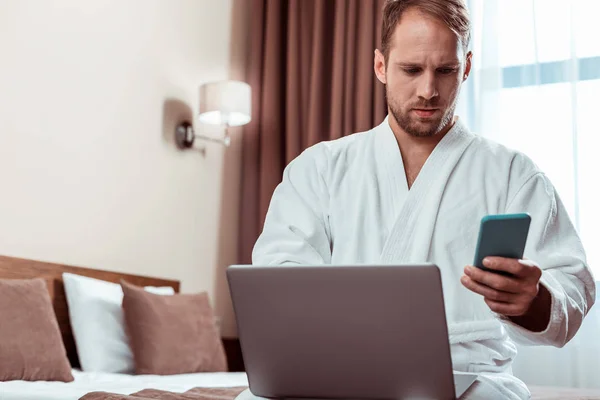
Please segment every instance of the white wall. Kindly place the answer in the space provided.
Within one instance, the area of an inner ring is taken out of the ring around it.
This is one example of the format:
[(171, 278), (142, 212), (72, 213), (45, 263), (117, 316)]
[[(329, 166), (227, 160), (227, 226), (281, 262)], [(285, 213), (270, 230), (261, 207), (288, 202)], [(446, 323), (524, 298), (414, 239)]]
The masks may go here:
[(224, 148), (210, 143), (204, 156), (198, 151), (181, 152), (173, 145), (171, 136), (177, 119), (190, 114), (197, 104), (197, 88), (202, 82), (228, 78), (230, 55), (231, 0), (0, 0), (0, 254), (181, 280), (184, 293), (207, 289), (213, 299), (224, 246), (219, 244)]

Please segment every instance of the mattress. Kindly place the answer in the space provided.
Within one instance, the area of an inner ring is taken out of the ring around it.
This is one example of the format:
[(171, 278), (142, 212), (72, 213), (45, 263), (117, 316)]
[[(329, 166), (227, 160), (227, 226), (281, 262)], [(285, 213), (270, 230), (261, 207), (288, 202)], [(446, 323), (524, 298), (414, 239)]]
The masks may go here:
[[(67, 383), (57, 382), (30, 382), (20, 381), (0, 382), (0, 400), (76, 400), (85, 394), (94, 391), (103, 391), (122, 394), (129, 394), (143, 389), (152, 388), (177, 392), (183, 392), (194, 387), (225, 387), (248, 386), (248, 381), (245, 373), (208, 373), (186, 374), (167, 376), (145, 375), (129, 375), (123, 374), (82, 372), (78, 370), (73, 370), (74, 382)], [(542, 387), (530, 387), (532, 394), (532, 400), (577, 400), (600, 399), (600, 389), (577, 389)], [(239, 396), (237, 400), (254, 400), (259, 399), (246, 390)]]
[(132, 375), (107, 373), (84, 372), (77, 370), (73, 370), (74, 381), (69, 383), (57, 382), (34, 382), (18, 381), (0, 382), (0, 400), (76, 400), (85, 394), (94, 391), (103, 391), (122, 394), (130, 394), (139, 390), (151, 388), (176, 392), (183, 392), (194, 387), (221, 387), (248, 386), (248, 381), (245, 373), (207, 373), (185, 374), (165, 376), (149, 375)]

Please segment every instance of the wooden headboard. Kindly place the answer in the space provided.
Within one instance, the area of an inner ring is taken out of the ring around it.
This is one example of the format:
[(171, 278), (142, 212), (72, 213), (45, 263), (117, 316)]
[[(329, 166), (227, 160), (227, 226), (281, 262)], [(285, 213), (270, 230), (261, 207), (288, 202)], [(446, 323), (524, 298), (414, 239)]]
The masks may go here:
[(0, 279), (28, 279), (40, 277), (46, 279), (50, 295), (66, 349), (69, 360), (74, 368), (79, 367), (79, 362), (70, 323), (68, 309), (62, 278), (62, 273), (67, 272), (111, 282), (119, 283), (121, 279), (139, 286), (169, 286), (179, 293), (180, 281), (162, 279), (107, 271), (63, 265), (4, 256), (0, 256)]
[[(139, 286), (170, 286), (178, 293), (180, 288), (180, 281), (171, 280), (86, 268), (77, 267), (5, 256), (0, 256), (0, 279), (19, 279), (44, 278), (48, 284), (48, 288), (69, 360), (74, 368), (80, 367), (80, 365), (72, 332), (62, 278), (62, 273), (67, 272), (115, 283), (119, 283), (121, 279)], [(238, 338), (223, 338), (223, 343), (226, 353), (230, 371), (244, 371), (245, 367)]]

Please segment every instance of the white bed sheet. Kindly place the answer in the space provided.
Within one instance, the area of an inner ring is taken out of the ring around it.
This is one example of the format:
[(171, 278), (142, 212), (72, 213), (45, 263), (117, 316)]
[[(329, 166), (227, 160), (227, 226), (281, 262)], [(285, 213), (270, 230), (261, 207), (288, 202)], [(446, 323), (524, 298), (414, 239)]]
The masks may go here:
[(0, 400), (75, 400), (92, 391), (102, 391), (123, 394), (130, 394), (145, 389), (150, 388), (178, 392), (183, 392), (195, 387), (223, 387), (248, 386), (248, 381), (245, 373), (207, 373), (185, 374), (167, 376), (147, 375), (132, 375), (109, 373), (85, 372), (73, 370), (74, 381), (69, 383), (57, 382), (34, 382), (18, 381), (0, 382)]

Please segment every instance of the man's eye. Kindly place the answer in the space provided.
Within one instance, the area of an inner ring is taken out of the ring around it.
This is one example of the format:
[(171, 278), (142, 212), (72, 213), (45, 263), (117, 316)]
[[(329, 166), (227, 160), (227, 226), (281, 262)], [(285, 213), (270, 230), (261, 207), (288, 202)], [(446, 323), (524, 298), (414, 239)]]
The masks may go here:
[(451, 74), (455, 72), (455, 69), (451, 68), (443, 68), (438, 70), (440, 73), (446, 75)]
[(410, 75), (415, 75), (419, 73), (420, 71), (419, 69), (415, 68), (409, 68), (404, 70), (405, 72), (406, 73)]

